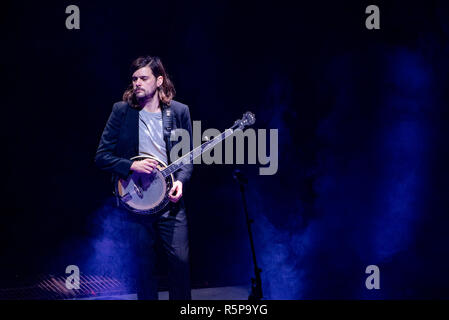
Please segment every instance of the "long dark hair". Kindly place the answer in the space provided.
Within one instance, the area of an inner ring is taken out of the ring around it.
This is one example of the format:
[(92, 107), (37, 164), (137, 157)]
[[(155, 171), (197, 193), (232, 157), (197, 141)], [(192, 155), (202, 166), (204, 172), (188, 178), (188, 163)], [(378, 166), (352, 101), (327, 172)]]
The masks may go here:
[[(157, 93), (162, 104), (169, 105), (174, 96), (176, 92), (173, 84), (169, 78), (161, 61), (159, 57), (155, 56), (147, 56), (143, 57), (140, 57), (133, 61), (130, 70), (131, 75), (137, 70), (148, 66), (151, 70), (153, 74), (156, 78), (162, 75), (163, 79), (163, 83), (158, 89)], [(132, 106), (138, 108), (140, 107), (134, 93), (133, 86), (131, 83), (126, 90), (123, 95), (123, 100)]]

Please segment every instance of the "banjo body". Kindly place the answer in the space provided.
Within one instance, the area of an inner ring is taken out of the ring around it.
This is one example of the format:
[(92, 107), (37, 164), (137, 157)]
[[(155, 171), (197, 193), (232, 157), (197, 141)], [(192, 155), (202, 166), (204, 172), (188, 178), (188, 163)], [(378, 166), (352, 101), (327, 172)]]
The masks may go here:
[(165, 178), (162, 172), (167, 166), (164, 162), (153, 156), (147, 155), (141, 155), (129, 159), (133, 161), (138, 161), (146, 159), (152, 159), (157, 161), (157, 165), (150, 174), (133, 172), (129, 175), (127, 179), (119, 179), (115, 186), (115, 191), (117, 196), (121, 203), (127, 210), (140, 215), (151, 215), (161, 211), (169, 202), (168, 194), (173, 185), (174, 181), (173, 174), (169, 174)]

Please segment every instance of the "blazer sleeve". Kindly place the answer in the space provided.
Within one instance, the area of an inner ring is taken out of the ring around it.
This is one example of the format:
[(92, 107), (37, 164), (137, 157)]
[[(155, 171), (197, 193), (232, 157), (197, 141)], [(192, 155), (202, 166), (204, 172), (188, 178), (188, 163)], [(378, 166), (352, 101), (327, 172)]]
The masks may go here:
[(122, 178), (126, 178), (129, 174), (132, 161), (128, 159), (119, 157), (115, 155), (116, 146), (119, 138), (120, 131), (124, 118), (124, 113), (120, 108), (119, 102), (113, 105), (112, 111), (107, 122), (102, 134), (99, 145), (96, 152), (95, 163), (100, 169), (117, 174)]
[[(190, 150), (193, 150), (192, 124), (190, 116), (189, 108), (186, 106), (181, 114), (181, 118), (180, 119), (182, 128), (187, 130), (189, 132), (190, 140)], [(183, 187), (190, 179), (193, 171), (193, 164), (188, 164), (184, 166), (177, 172), (176, 178), (183, 183)]]

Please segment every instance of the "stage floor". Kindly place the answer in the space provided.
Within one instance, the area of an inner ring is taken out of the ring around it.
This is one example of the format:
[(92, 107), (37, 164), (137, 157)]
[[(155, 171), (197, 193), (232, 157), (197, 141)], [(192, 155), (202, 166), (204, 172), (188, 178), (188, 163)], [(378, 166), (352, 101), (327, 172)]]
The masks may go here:
[[(192, 289), (192, 300), (247, 300), (250, 290), (250, 288), (238, 286), (231, 286), (229, 287), (203, 288), (199, 289)], [(73, 299), (76, 300), (137, 300), (137, 294), (128, 294), (126, 295), (114, 295), (93, 297)], [(168, 291), (159, 292), (159, 300), (168, 300)]]

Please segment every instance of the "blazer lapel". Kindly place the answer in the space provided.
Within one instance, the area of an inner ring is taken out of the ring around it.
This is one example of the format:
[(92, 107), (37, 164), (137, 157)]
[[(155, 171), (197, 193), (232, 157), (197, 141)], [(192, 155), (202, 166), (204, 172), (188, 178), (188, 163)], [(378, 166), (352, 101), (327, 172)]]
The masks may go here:
[(162, 110), (162, 123), (163, 135), (166, 147), (167, 159), (167, 164), (171, 164), (170, 154), (172, 146), (172, 143), (170, 139), (171, 132), (173, 129), (174, 123), (173, 119), (174, 117), (172, 109), (169, 105), (164, 104)]

